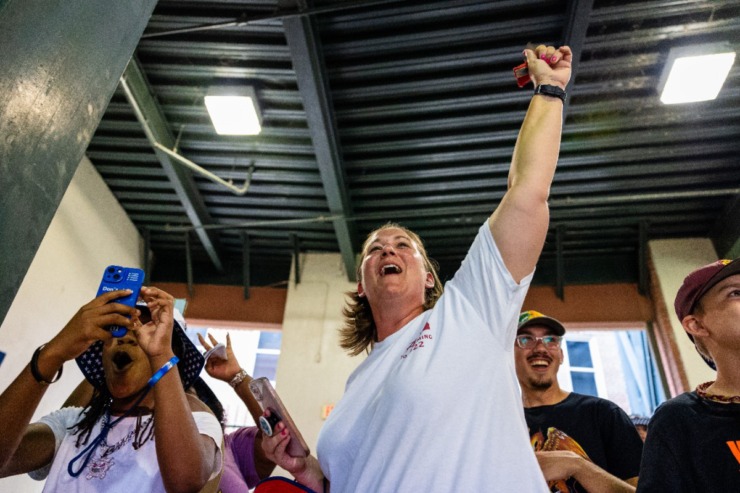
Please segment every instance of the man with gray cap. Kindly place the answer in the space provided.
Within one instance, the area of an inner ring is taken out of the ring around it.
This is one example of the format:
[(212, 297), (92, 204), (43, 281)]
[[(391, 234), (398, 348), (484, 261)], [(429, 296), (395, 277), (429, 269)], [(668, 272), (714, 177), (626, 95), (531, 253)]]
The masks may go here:
[(521, 387), (524, 410), (532, 444), (545, 477), (553, 492), (634, 492), (640, 465), (642, 442), (627, 413), (610, 401), (597, 397), (568, 392), (560, 388), (557, 378), (557, 373), (563, 361), (564, 355), (560, 345), (566, 328), (558, 321), (531, 309), (520, 315), (515, 346), (516, 373)]
[(641, 477), (638, 491), (656, 492), (740, 491), (740, 259), (717, 261), (694, 270), (684, 280), (677, 294), (674, 305), (677, 316), (687, 334), (706, 363), (717, 372), (716, 381), (700, 384), (694, 391), (682, 394), (662, 404), (656, 411), (650, 422), (641, 469)]

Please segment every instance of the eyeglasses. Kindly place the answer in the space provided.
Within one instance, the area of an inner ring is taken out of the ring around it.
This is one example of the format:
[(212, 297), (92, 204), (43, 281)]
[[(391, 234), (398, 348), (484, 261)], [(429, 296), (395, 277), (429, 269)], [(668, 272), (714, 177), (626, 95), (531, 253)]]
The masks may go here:
[(548, 335), (541, 337), (536, 337), (531, 335), (523, 334), (517, 336), (515, 340), (517, 345), (518, 346), (523, 349), (532, 349), (536, 346), (538, 341), (541, 341), (546, 349), (555, 349), (560, 347), (562, 336)]

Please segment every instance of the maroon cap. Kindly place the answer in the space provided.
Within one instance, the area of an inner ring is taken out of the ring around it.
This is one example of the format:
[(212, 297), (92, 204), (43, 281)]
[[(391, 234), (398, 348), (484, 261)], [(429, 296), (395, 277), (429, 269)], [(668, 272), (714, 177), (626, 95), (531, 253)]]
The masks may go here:
[[(722, 259), (699, 268), (691, 272), (684, 280), (682, 285), (679, 289), (673, 306), (680, 322), (688, 315), (692, 314), (699, 300), (715, 285), (726, 278), (736, 274), (740, 274), (740, 258), (731, 261), (731, 260)], [(707, 355), (701, 353), (697, 347), (697, 351), (710, 368), (716, 370), (716, 366), (713, 360)], [(696, 344), (692, 335), (687, 332), (688, 337)]]
[(700, 298), (710, 289), (715, 285), (726, 278), (736, 274), (740, 274), (740, 258), (731, 261), (731, 260), (722, 259), (699, 268), (690, 273), (684, 280), (682, 285), (679, 289), (675, 299), (674, 305), (675, 311), (680, 321), (693, 312)]

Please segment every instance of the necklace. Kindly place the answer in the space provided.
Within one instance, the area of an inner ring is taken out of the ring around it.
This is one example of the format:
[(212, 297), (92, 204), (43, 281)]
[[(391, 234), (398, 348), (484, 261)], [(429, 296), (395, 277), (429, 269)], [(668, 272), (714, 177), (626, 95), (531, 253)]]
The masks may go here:
[(715, 402), (726, 404), (736, 404), (740, 403), (740, 395), (728, 396), (707, 393), (707, 388), (714, 383), (714, 381), (710, 381), (701, 384), (697, 386), (696, 391), (697, 395), (705, 399)]
[[(134, 438), (132, 445), (136, 451), (147, 441), (151, 438), (153, 431), (153, 414), (145, 421), (141, 422), (141, 414), (136, 418), (136, 422), (128, 433), (111, 446), (104, 437), (100, 443), (100, 452), (98, 456), (91, 459), (88, 465), (88, 472), (86, 476), (87, 481), (94, 478), (100, 479), (104, 479), (108, 472), (115, 463), (114, 457), (112, 455)], [(109, 425), (110, 416), (107, 412), (104, 418), (103, 428)]]

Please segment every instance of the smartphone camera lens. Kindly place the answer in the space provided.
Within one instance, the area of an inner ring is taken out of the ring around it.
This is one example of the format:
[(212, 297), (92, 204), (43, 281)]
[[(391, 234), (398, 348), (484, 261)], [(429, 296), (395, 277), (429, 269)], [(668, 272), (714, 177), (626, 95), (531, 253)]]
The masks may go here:
[(270, 416), (260, 416), (259, 421), (260, 427), (265, 435), (272, 436), (274, 432), (274, 428), (276, 424), (280, 422), (281, 419), (274, 411), (270, 410), (271, 413)]
[(115, 280), (119, 280), (121, 277), (122, 276), (118, 273), (117, 273), (113, 275), (113, 277)]

